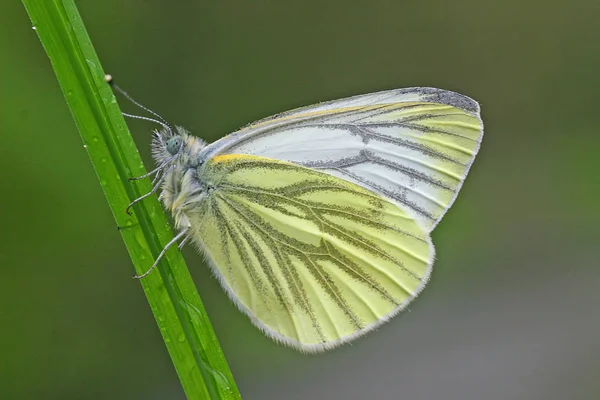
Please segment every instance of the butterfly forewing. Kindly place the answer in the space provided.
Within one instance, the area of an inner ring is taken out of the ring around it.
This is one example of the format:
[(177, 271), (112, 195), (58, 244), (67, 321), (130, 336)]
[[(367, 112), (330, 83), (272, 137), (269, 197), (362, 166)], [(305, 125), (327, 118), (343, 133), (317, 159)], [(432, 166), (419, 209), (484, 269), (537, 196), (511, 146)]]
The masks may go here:
[(207, 161), (201, 176), (211, 188), (208, 198), (192, 219), (193, 238), (204, 250), (224, 287), (236, 304), (269, 336), (305, 351), (319, 351), (350, 340), (372, 329), (406, 306), (422, 288), (428, 279), (433, 259), (433, 247), (428, 236), (411, 215), (383, 196), (335, 176), (297, 165), (267, 158), (244, 155), (222, 155)]
[(328, 102), (291, 111), (259, 121), (209, 146), (206, 153), (212, 155), (242, 153), (289, 161), (342, 178), (388, 198), (413, 215), (426, 231), (432, 230), (453, 202), (479, 148), (483, 128), (477, 103), (468, 97), (452, 92), (430, 88), (412, 88), (381, 92)]

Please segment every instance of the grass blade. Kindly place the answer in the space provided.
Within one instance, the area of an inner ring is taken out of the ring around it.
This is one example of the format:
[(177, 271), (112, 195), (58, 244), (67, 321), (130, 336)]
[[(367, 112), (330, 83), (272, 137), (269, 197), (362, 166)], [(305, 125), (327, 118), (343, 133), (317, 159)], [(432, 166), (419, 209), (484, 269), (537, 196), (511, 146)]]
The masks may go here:
[[(127, 215), (124, 210), (129, 202), (150, 190), (150, 180), (130, 182), (128, 178), (146, 173), (140, 157), (110, 88), (104, 80), (104, 73), (73, 0), (22, 0), (51, 62), (116, 221), (138, 274), (145, 272), (164, 246), (173, 236), (163, 211), (155, 195), (134, 207), (134, 216)], [(157, 270), (141, 281), (141, 283), (185, 392), (189, 399), (239, 399), (240, 395), (180, 252), (174, 247), (167, 253)]]

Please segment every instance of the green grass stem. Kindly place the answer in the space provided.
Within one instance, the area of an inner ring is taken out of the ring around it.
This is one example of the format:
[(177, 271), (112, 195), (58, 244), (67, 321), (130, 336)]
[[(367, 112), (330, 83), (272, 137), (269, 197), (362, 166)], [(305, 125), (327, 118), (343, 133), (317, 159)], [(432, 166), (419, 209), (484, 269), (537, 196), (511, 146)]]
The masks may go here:
[[(104, 79), (105, 75), (73, 0), (22, 0), (53, 67), (61, 87), (107, 199), (131, 258), (137, 274), (141, 274), (149, 268), (163, 247), (173, 236), (166, 217), (156, 197), (152, 196), (134, 207), (134, 216), (124, 213), (129, 202), (150, 190), (150, 180), (128, 181), (129, 177), (142, 175), (146, 172), (134, 142), (129, 132), (111, 89)], [(162, 260), (158, 269), (140, 281), (184, 390), (189, 399), (240, 399), (240, 395), (181, 253), (174, 246)]]

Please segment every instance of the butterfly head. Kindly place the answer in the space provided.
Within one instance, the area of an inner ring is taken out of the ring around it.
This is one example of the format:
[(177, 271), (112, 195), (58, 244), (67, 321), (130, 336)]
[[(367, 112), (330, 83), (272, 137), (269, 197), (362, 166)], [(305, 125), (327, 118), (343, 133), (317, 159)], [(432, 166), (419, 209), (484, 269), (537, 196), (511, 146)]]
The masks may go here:
[(189, 135), (182, 127), (176, 127), (174, 130), (165, 128), (153, 132), (152, 153), (155, 160), (158, 165), (167, 164), (177, 159), (184, 152), (186, 139)]
[(191, 159), (195, 160), (197, 156), (206, 145), (204, 141), (192, 135), (185, 129), (177, 126), (173, 129), (164, 128), (159, 130), (154, 131), (152, 146), (152, 153), (156, 163), (160, 165), (175, 164), (178, 160), (186, 164), (193, 163)]

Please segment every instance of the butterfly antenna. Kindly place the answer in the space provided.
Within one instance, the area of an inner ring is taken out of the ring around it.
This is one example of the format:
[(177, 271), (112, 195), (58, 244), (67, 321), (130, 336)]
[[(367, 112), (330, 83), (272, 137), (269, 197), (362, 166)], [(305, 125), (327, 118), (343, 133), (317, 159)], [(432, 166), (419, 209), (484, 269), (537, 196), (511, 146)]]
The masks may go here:
[(122, 113), (122, 115), (128, 118), (144, 120), (156, 123), (162, 126), (166, 129), (172, 133), (173, 133), (173, 130), (171, 126), (166, 123), (163, 122), (152, 118), (141, 116), (126, 113)]
[(172, 126), (161, 116), (157, 113), (146, 107), (135, 100), (125, 91), (118, 86), (114, 81), (111, 75), (107, 74), (105, 77), (106, 82), (117, 92), (123, 96), (129, 101), (138, 107), (147, 112), (153, 115), (159, 119), (157, 120), (152, 118), (123, 113), (123, 115), (129, 118), (145, 120), (157, 123), (163, 126), (173, 134), (174, 130)]

